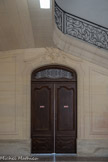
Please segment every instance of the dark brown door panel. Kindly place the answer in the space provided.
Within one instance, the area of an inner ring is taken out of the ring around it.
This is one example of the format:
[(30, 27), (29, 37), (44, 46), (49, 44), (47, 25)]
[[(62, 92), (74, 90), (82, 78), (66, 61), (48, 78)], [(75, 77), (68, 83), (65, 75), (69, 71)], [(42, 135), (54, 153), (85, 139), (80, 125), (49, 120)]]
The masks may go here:
[[(76, 104), (76, 83), (74, 82), (72, 83), (63, 83), (57, 84), (55, 85), (56, 99), (55, 98), (56, 104), (56, 126), (55, 137), (56, 149), (55, 147), (56, 153), (75, 153), (76, 149), (75, 147), (76, 139)], [(61, 151), (60, 149), (61, 147)]]
[(33, 83), (32, 86), (32, 116), (31, 120), (32, 124), (32, 135), (31, 133), (32, 139), (32, 152), (45, 153), (50, 153), (54, 151), (53, 148), (54, 147), (53, 136), (54, 132), (53, 123), (54, 120), (52, 114), (53, 116), (53, 99), (52, 101), (53, 93), (53, 85), (51, 84), (41, 83), (43, 84), (37, 83)]

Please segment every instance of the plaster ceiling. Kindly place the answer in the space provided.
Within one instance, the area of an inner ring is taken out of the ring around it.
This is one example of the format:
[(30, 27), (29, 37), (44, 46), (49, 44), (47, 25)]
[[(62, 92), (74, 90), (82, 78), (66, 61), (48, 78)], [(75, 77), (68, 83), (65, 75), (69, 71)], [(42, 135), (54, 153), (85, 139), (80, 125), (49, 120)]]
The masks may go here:
[(0, 0), (0, 51), (16, 49), (31, 48), (51, 46), (54, 46), (52, 38), (52, 30), (53, 32), (52, 25), (52, 2), (51, 4), (51, 8), (49, 9), (40, 9), (39, 0)]

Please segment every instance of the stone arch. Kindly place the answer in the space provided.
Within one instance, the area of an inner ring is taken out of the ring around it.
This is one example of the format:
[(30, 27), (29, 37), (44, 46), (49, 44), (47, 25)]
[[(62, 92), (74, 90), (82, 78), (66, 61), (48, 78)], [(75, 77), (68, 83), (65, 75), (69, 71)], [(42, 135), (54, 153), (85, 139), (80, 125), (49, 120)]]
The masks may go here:
[[(24, 85), (25, 83), (26, 94), (23, 99), (24, 105), (23, 109), (26, 114), (26, 123), (24, 122), (25, 134), (26, 138), (30, 141), (30, 145), (31, 145), (31, 141), (30, 137), (31, 127), (30, 122), (31, 124), (31, 116), (30, 112), (31, 108), (31, 75), (34, 70), (46, 66), (54, 65), (68, 67), (66, 68), (73, 69), (77, 74), (77, 82), (78, 80), (77, 87), (78, 92), (77, 95), (78, 100), (77, 103), (77, 138), (81, 138), (81, 125), (82, 121), (81, 120), (80, 115), (83, 111), (84, 107), (84, 94), (83, 96), (84, 88), (84, 73), (82, 65), (82, 60), (73, 56), (69, 54), (64, 53), (64, 52), (57, 49), (53, 49), (51, 48), (47, 50), (46, 50), (38, 55), (38, 53), (36, 53), (34, 54), (32, 59), (30, 58), (25, 59), (25, 67), (23, 73), (24, 74), (23, 79)], [(26, 57), (26, 54), (25, 55)]]

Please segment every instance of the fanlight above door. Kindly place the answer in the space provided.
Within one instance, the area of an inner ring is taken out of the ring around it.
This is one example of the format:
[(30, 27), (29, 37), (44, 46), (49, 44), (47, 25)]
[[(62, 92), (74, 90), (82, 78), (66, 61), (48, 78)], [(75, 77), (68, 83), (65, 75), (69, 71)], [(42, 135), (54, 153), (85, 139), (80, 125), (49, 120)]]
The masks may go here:
[(47, 68), (41, 68), (40, 70), (36, 71), (35, 70), (32, 74), (32, 80), (36, 80), (34, 81), (39, 80), (47, 79), (48, 81), (48, 79), (57, 80), (65, 79), (69, 81), (69, 80), (72, 81), (76, 81), (76, 73), (74, 71), (70, 71), (66, 68), (60, 68), (56, 66), (57, 67), (52, 66), (49, 68), (45, 67)]
[(47, 78), (58, 79), (61, 78), (59, 79), (63, 78), (72, 79), (73, 78), (72, 73), (65, 70), (59, 69), (45, 69), (47, 70), (43, 70), (41, 71), (36, 73), (35, 77), (36, 79)]

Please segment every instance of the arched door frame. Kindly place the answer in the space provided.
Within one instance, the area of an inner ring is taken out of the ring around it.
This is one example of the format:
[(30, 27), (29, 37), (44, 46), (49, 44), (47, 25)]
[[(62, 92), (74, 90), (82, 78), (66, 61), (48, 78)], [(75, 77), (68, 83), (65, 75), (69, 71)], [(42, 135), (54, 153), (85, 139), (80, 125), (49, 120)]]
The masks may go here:
[[(76, 87), (77, 85), (77, 75), (75, 71), (75, 70), (72, 69), (65, 66), (59, 65), (46, 65), (48, 66), (43, 66), (34, 70), (33, 71), (31, 77), (31, 84), (33, 82), (37, 82), (35, 81), (40, 82), (38, 81), (43, 82), (43, 81), (50, 82), (58, 82), (56, 81), (62, 82), (63, 81), (73, 83), (71, 82), (76, 82)], [(47, 69), (57, 69), (66, 70), (68, 72), (72, 73), (72, 77), (73, 75), (72, 79), (63, 78), (61, 79), (62, 78), (58, 79), (54, 79), (53, 77), (53, 79), (49, 78), (51, 79), (46, 78), (40, 79), (35, 78), (35, 75), (39, 72), (44, 71), (42, 70), (46, 70)], [(76, 108), (75, 112), (76, 116), (75, 119), (76, 117), (76, 122), (75, 120), (76, 124), (75, 122), (76, 128), (76, 138), (77, 138), (77, 101), (76, 103)], [(77, 91), (77, 86), (76, 89)], [(76, 95), (77, 97), (77, 94)]]

